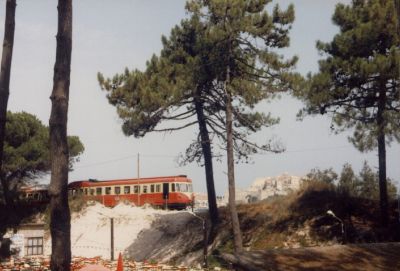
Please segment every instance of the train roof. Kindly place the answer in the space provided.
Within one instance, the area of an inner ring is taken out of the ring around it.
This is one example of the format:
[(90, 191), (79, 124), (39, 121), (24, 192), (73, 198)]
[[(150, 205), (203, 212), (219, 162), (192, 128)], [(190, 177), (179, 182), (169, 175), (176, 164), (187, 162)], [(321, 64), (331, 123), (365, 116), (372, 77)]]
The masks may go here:
[(48, 189), (48, 185), (32, 185), (30, 186), (22, 186), (21, 185), (20, 190), (26, 192), (43, 191), (47, 191)]
[(142, 184), (147, 183), (162, 182), (166, 182), (183, 181), (182, 178), (183, 180), (191, 182), (191, 180), (185, 175), (178, 175), (174, 176), (164, 176), (156, 177), (134, 178), (121, 179), (105, 180), (90, 179), (86, 180), (76, 181), (69, 183), (68, 187), (83, 186), (95, 186), (114, 185), (133, 184), (138, 183)]

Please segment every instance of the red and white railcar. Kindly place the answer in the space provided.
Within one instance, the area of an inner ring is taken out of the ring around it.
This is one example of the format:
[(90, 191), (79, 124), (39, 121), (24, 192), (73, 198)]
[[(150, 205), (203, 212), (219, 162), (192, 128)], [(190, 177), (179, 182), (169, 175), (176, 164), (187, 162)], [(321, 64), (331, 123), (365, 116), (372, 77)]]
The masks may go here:
[(24, 186), (20, 188), (19, 193), (19, 203), (24, 204), (28, 204), (37, 205), (46, 204), (48, 203), (50, 199), (48, 195), (48, 190), (46, 186), (37, 185), (35, 186)]
[(145, 204), (149, 204), (156, 207), (167, 207), (170, 209), (183, 209), (193, 204), (193, 196), (192, 181), (185, 175), (179, 175), (177, 176), (155, 177), (147, 178), (110, 180), (100, 181), (91, 179), (82, 181), (76, 181), (69, 184), (68, 187), (70, 194), (75, 195), (79, 194), (83, 196), (85, 200), (92, 200), (100, 202), (109, 207), (113, 207), (119, 203), (125, 201), (134, 203), (137, 207)]

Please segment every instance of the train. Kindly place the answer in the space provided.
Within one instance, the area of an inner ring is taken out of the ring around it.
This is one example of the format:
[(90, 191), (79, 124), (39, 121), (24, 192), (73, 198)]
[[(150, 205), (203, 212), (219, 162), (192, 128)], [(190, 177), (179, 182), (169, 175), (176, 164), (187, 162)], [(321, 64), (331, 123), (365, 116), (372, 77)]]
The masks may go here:
[(46, 186), (40, 185), (41, 186), (37, 185), (38, 186), (24, 186), (20, 188), (19, 195), (19, 203), (33, 205), (38, 205), (47, 204), (50, 200), (50, 199), (48, 195), (48, 190)]
[(170, 176), (128, 179), (107, 180), (101, 181), (93, 179), (71, 182), (68, 186), (70, 195), (82, 195), (85, 200), (90, 200), (97, 201), (108, 207), (113, 207), (121, 202), (130, 202), (137, 206), (148, 204), (158, 208), (178, 209), (184, 209), (193, 205), (194, 200), (192, 182), (186, 175), (179, 175), (175, 176)]
[[(192, 180), (185, 175), (179, 175), (175, 176), (169, 176), (142, 178), (120, 179), (99, 181), (95, 179), (91, 179), (79, 181), (75, 181), (68, 184), (69, 197), (81, 197), (86, 201), (97, 201), (108, 207), (113, 207), (122, 202), (132, 203), (137, 206), (142, 206), (146, 204), (150, 205), (156, 208), (160, 208), (181, 210), (193, 206), (194, 202), (194, 197), (192, 184)], [(37, 189), (27, 188), (22, 191), (21, 198), (22, 199), (31, 203), (48, 203), (49, 197), (46, 189)]]

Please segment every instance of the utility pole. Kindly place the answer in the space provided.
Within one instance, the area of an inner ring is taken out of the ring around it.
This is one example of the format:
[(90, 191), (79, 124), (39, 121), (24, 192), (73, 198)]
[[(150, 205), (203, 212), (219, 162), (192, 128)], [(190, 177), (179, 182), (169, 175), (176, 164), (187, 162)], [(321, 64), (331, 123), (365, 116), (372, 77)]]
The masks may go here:
[(138, 206), (140, 206), (140, 192), (141, 194), (140, 187), (140, 181), (139, 183), (140, 175), (140, 155), (138, 152), (137, 157), (137, 175), (138, 191)]
[[(398, 21), (397, 27), (397, 31), (400, 32), (400, 0), (395, 0), (395, 4), (397, 16), (397, 23)], [(398, 50), (400, 50), (400, 47), (398, 47)], [(398, 85), (397, 87), (399, 87)], [(400, 70), (399, 71), (400, 73)]]
[(111, 230), (111, 261), (114, 261), (114, 218), (110, 218)]

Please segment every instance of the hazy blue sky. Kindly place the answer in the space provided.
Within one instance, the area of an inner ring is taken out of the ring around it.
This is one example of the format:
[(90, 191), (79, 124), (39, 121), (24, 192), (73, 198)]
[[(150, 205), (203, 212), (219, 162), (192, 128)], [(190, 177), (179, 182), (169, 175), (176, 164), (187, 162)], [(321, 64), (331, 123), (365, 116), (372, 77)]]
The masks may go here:
[[(137, 176), (136, 161), (137, 152), (141, 154), (140, 176), (152, 176), (186, 174), (193, 179), (195, 190), (205, 191), (204, 169), (195, 164), (179, 168), (174, 160), (177, 154), (184, 151), (196, 133), (195, 128), (170, 134), (149, 134), (143, 139), (128, 138), (123, 135), (120, 127), (121, 123), (114, 109), (107, 101), (97, 82), (96, 73), (100, 71), (109, 76), (122, 71), (125, 67), (143, 69), (147, 60), (161, 49), (161, 34), (168, 35), (171, 28), (185, 16), (183, 0), (80, 0), (74, 2), (72, 68), (68, 130), (70, 135), (78, 135), (85, 146), (85, 151), (75, 169), (70, 175), (70, 180), (93, 178), (104, 179), (133, 177)], [(293, 175), (303, 175), (316, 166), (322, 169), (332, 167), (339, 173), (344, 163), (349, 162), (358, 172), (366, 159), (371, 166), (377, 167), (377, 152), (361, 154), (348, 143), (346, 134), (336, 135), (330, 131), (330, 119), (323, 117), (313, 117), (297, 123), (295, 116), (302, 103), (284, 96), (281, 100), (260, 105), (261, 109), (281, 117), (281, 123), (272, 129), (261, 132), (254, 137), (260, 141), (271, 136), (276, 136), (285, 144), (287, 151), (282, 154), (255, 155), (251, 164), (240, 164), (236, 166), (236, 179), (238, 187), (246, 187), (257, 177), (277, 175), (286, 172)], [(47, 125), (51, 106), (49, 98), (51, 91), (56, 42), (57, 18), (56, 0), (19, 0), (16, 15), (16, 28), (9, 105), (11, 111), (25, 111), (35, 114)], [(317, 62), (320, 57), (315, 48), (315, 40), (330, 41), (337, 31), (330, 18), (338, 1), (330, 0), (277, 1), (284, 7), (291, 2), (295, 3), (296, 19), (291, 34), (291, 47), (284, 52), (289, 56), (297, 54), (300, 58), (297, 68), (303, 75), (310, 71), (317, 71)], [(396, 180), (400, 180), (400, 168), (398, 164), (399, 144), (393, 144), (387, 151), (387, 162), (388, 176)], [(217, 192), (222, 195), (227, 187), (226, 166), (224, 162), (215, 164), (215, 175)], [(4, 33), (4, 15), (5, 0), (0, 0), (0, 38)]]

